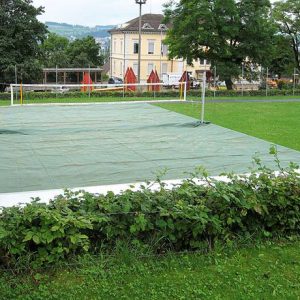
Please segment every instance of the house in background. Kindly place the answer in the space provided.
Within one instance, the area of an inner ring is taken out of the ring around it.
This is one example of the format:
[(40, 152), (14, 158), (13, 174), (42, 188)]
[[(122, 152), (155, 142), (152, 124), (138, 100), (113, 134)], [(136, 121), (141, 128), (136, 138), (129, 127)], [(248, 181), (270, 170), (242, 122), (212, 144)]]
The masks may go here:
[[(175, 73), (182, 74), (185, 70), (191, 73), (193, 77), (199, 79), (202, 75), (205, 68), (204, 60), (194, 62), (192, 66), (188, 66), (185, 60), (181, 59), (176, 59), (170, 60), (168, 57), (168, 46), (163, 44), (163, 42), (166, 36), (168, 29), (167, 25), (163, 24), (164, 15), (158, 14), (146, 14), (142, 16), (142, 38), (141, 61), (141, 81), (145, 83), (152, 70), (156, 70), (162, 80), (162, 74), (169, 73)], [(131, 67), (137, 76), (138, 70), (139, 33), (139, 18), (136, 18), (109, 31), (111, 35), (110, 56), (110, 76), (114, 76), (123, 78), (128, 67)], [(210, 66), (206, 66), (207, 70)]]

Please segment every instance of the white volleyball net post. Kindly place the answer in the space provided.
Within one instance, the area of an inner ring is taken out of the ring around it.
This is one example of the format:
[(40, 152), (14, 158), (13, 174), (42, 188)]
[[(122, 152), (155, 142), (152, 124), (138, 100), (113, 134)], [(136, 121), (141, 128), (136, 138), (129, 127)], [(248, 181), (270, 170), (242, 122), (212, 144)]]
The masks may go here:
[(171, 85), (166, 85), (162, 83), (118, 84), (12, 84), (10, 87), (11, 105), (44, 104), (65, 104), (109, 102), (146, 102), (183, 101), (187, 100), (187, 82), (178, 82)]

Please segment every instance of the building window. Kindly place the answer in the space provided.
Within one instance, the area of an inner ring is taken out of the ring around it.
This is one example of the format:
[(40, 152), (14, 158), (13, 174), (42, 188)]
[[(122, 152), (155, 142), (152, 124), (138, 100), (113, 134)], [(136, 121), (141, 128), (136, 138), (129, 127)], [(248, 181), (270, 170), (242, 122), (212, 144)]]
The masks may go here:
[(184, 62), (182, 61), (178, 61), (178, 73), (181, 73), (179, 74), (183, 73), (184, 69)]
[(167, 56), (168, 54), (168, 45), (162, 44), (162, 56)]
[(162, 63), (162, 74), (168, 73), (168, 64), (166, 63)]
[(134, 54), (138, 54), (139, 52), (139, 43), (136, 41), (134, 41), (133, 48), (133, 52)]
[(121, 44), (120, 53), (123, 53), (123, 40), (121, 40)]
[(148, 43), (148, 54), (154, 54), (154, 50), (155, 44), (153, 40), (149, 40)]
[(168, 27), (164, 24), (160, 24), (158, 28), (158, 30), (164, 31), (168, 30)]
[(116, 61), (114, 61), (113, 66), (113, 74), (116, 74)]
[(114, 47), (113, 50), (115, 54), (117, 51), (117, 46), (116, 39), (114, 39)]
[(133, 63), (133, 70), (136, 76), (138, 75), (138, 63)]
[(148, 63), (148, 73), (147, 73), (149, 76), (152, 71), (153, 69), (154, 71), (154, 64), (152, 63)]
[(154, 29), (149, 23), (145, 23), (142, 28), (143, 29)]

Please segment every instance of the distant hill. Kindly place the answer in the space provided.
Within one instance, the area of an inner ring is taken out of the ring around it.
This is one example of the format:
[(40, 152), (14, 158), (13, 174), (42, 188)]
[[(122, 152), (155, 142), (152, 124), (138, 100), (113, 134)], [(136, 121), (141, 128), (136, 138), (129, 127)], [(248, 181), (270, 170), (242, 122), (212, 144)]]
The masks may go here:
[(98, 25), (94, 27), (91, 27), (79, 25), (73, 25), (65, 23), (47, 22), (46, 23), (45, 22), (46, 26), (47, 26), (49, 31), (71, 39), (81, 38), (85, 37), (89, 35), (94, 37), (97, 38), (104, 38), (109, 37), (109, 35), (108, 30), (109, 30), (115, 27), (114, 25), (103, 25), (105, 26)]

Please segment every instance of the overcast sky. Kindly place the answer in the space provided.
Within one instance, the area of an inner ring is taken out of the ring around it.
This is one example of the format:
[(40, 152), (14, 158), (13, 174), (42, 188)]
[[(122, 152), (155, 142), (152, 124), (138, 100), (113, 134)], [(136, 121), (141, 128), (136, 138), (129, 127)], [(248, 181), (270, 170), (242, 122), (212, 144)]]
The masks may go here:
[[(43, 22), (47, 21), (62, 22), (73, 24), (86, 25), (90, 26), (99, 25), (115, 25), (123, 23), (138, 16), (138, 6), (135, 2), (135, 0), (33, 0), (33, 4), (36, 6), (43, 6), (45, 9), (45, 13), (38, 18)], [(162, 13), (162, 5), (168, 0), (148, 0), (146, 5), (143, 5), (143, 13)]]

